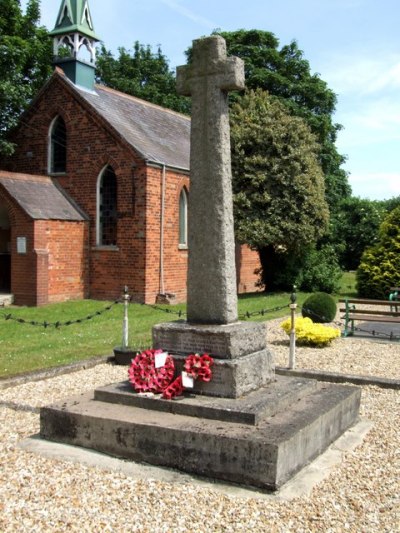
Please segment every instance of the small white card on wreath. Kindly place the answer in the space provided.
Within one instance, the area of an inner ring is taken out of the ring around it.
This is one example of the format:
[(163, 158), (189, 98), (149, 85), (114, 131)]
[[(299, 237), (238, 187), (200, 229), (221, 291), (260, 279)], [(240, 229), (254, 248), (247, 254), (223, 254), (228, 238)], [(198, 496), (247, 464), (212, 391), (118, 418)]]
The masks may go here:
[(162, 367), (165, 366), (168, 355), (168, 353), (166, 352), (163, 352), (155, 354), (155, 368), (157, 369)]
[(181, 375), (182, 379), (182, 386), (185, 388), (193, 388), (194, 386), (194, 378), (188, 374), (189, 373), (183, 371)]

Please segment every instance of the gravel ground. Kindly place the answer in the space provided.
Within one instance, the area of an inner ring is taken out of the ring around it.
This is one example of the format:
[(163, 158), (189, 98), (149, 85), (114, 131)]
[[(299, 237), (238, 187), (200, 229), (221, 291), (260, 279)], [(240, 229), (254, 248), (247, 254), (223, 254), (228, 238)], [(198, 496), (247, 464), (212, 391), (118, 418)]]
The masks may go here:
[[(327, 479), (316, 486), (309, 497), (301, 497), (285, 503), (257, 498), (257, 492), (250, 498), (228, 496), (195, 484), (174, 484), (146, 479), (137, 481), (122, 474), (62, 461), (51, 460), (22, 450), (16, 445), (20, 440), (39, 432), (39, 407), (98, 386), (126, 379), (126, 367), (115, 367), (103, 364), (95, 368), (0, 391), (0, 421), (2, 430), (0, 440), (0, 532), (181, 532), (234, 532), (238, 531), (267, 532), (400, 532), (400, 436), (399, 431), (400, 391), (363, 386), (361, 416), (375, 423), (359, 448), (347, 453), (343, 462), (333, 470)], [(400, 344), (380, 344), (366, 341), (337, 339), (330, 347), (322, 349), (297, 348), (298, 367), (399, 378)], [(279, 327), (279, 320), (269, 324), (268, 337), (278, 365), (287, 367), (288, 339)]]

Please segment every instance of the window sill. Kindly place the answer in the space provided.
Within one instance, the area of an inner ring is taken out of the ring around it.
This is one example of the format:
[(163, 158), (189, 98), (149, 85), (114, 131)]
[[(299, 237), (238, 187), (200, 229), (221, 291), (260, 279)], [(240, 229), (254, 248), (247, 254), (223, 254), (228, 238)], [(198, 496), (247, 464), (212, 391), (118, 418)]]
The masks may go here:
[(179, 244), (178, 246), (178, 250), (188, 250), (188, 246), (185, 244)]
[(66, 176), (67, 174), (67, 172), (48, 172), (48, 175), (52, 177), (59, 177)]
[(93, 247), (92, 246), (92, 250), (97, 251), (104, 251), (117, 252), (119, 251), (119, 247), (115, 245), (107, 245), (109, 246), (103, 245), (97, 245)]

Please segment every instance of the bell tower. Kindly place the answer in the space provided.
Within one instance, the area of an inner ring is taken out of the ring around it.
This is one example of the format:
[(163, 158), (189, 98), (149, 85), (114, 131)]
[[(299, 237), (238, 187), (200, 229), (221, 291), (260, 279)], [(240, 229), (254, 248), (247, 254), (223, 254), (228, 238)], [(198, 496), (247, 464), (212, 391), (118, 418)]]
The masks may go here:
[[(100, 40), (95, 34), (89, 7), (88, 0), (62, 0), (54, 29), (49, 33), (53, 37), (54, 49), (54, 65), (61, 67), (69, 79), (75, 84), (93, 91), (95, 76), (96, 43)], [(83, 58), (83, 53), (85, 47), (88, 54), (88, 58)]]

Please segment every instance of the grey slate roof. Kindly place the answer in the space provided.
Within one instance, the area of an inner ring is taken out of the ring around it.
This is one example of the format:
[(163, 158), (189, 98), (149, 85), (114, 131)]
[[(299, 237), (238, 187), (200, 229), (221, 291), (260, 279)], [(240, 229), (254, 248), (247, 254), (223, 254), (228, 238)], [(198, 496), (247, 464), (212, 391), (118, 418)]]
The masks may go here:
[(78, 209), (66, 195), (58, 187), (50, 177), (0, 171), (0, 184), (27, 214), (32, 218), (38, 220), (52, 220), (83, 221), (87, 218), (83, 212)]
[(86, 100), (143, 158), (153, 162), (157, 162), (180, 169), (189, 170), (190, 166), (190, 118), (184, 115), (161, 107), (100, 85), (96, 85), (93, 92), (74, 86), (82, 98)]

